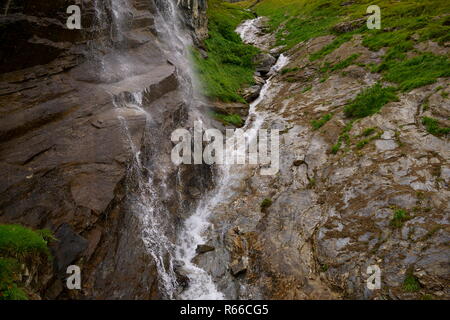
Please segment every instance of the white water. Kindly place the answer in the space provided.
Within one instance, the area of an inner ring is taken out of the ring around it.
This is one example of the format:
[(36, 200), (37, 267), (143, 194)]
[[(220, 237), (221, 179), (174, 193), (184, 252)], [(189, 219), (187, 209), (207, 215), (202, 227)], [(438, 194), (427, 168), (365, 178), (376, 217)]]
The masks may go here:
[(247, 20), (240, 24), (235, 31), (238, 33), (244, 43), (251, 44), (256, 44), (258, 41), (258, 36), (260, 33), (260, 29), (258, 26), (259, 23), (262, 19), (262, 17), (258, 17), (258, 18)]
[[(178, 288), (174, 266), (174, 244), (166, 235), (167, 230), (174, 230), (174, 226), (168, 225), (171, 220), (165, 205), (161, 203), (161, 195), (164, 191), (164, 182), (159, 184), (155, 183), (155, 175), (144, 156), (134, 142), (125, 115), (131, 112), (145, 115), (146, 127), (144, 134), (150, 134), (151, 114), (144, 109), (143, 102), (143, 92), (139, 91), (113, 96), (112, 98), (127, 143), (134, 157), (128, 168), (129, 182), (127, 186), (127, 214), (132, 214), (132, 217), (137, 219), (139, 228), (140, 237), (148, 254), (153, 258), (158, 274), (159, 288), (163, 298), (173, 299)], [(103, 40), (93, 43), (91, 48), (93, 56), (100, 64), (99, 77), (106, 82), (113, 82), (139, 73), (152, 72), (142, 65), (136, 66), (134, 61), (127, 56), (126, 52), (116, 48), (122, 44), (126, 45), (125, 33), (129, 31), (129, 22), (132, 17), (132, 8), (129, 0), (111, 0), (107, 1), (95, 0), (95, 7), (98, 32), (108, 31), (107, 37)], [(189, 83), (191, 74), (186, 52), (189, 42), (187, 34), (182, 33), (176, 9), (171, 0), (162, 0), (160, 10), (156, 16), (155, 23), (158, 31), (165, 35), (160, 45), (177, 68), (181, 87), (186, 91), (186, 97), (191, 89)], [(112, 14), (111, 25), (105, 24), (108, 9)], [(108, 57), (99, 54), (99, 52), (108, 52)]]
[[(134, 160), (130, 167), (130, 174), (135, 187), (129, 192), (130, 210), (139, 220), (141, 236), (148, 253), (154, 259), (158, 273), (160, 289), (164, 297), (171, 299), (175, 298), (188, 299), (224, 299), (225, 297), (216, 287), (210, 275), (204, 270), (198, 267), (192, 262), (196, 255), (196, 249), (199, 244), (204, 244), (208, 240), (205, 233), (210, 226), (209, 217), (216, 207), (225, 201), (232, 193), (232, 186), (240, 182), (240, 176), (239, 172), (244, 167), (237, 165), (219, 167), (215, 190), (204, 196), (191, 216), (186, 220), (175, 245), (166, 236), (164, 230), (173, 227), (167, 225), (168, 218), (166, 209), (160, 202), (161, 195), (156, 188), (153, 174), (142, 160), (140, 152), (133, 142), (126, 119), (119, 113), (119, 118), (123, 125), (124, 132), (134, 156)], [(157, 29), (163, 40), (161, 44), (165, 52), (177, 68), (181, 86), (185, 93), (185, 101), (188, 105), (192, 105), (198, 97), (195, 88), (195, 79), (187, 53), (187, 48), (192, 44), (189, 36), (183, 29), (177, 7), (172, 0), (157, 0), (159, 11), (155, 21)], [(272, 80), (268, 79), (257, 100), (250, 105), (250, 114), (244, 128), (249, 132), (248, 139), (252, 140), (256, 138), (257, 131), (262, 125), (266, 117), (266, 113), (256, 112), (256, 107), (270, 95)], [(111, 37), (114, 41), (121, 41), (126, 25), (125, 21), (130, 13), (129, 3), (125, 0), (112, 0), (113, 21)], [(118, 109), (127, 108), (145, 114), (148, 125), (151, 121), (151, 114), (145, 111), (142, 105), (142, 92), (134, 92), (131, 99), (114, 100)], [(183, 268), (190, 280), (188, 288), (177, 297), (176, 293), (178, 286), (174, 269), (174, 263), (175, 259), (184, 263)], [(133, 72), (133, 65), (124, 57), (118, 60), (113, 66), (127, 75)], [(274, 74), (286, 64), (287, 58), (280, 56), (277, 63), (272, 69), (270, 74)], [(103, 5), (96, 10), (100, 21), (104, 16)], [(105, 69), (105, 77), (109, 76), (110, 70)], [(252, 29), (251, 22), (247, 30)]]
[[(217, 187), (208, 194), (203, 197), (194, 213), (185, 222), (183, 230), (179, 236), (179, 240), (177, 245), (176, 258), (184, 263), (184, 269), (187, 273), (190, 280), (188, 288), (179, 296), (183, 299), (210, 299), (219, 300), (225, 298), (223, 294), (217, 289), (210, 275), (204, 270), (195, 265), (192, 261), (196, 255), (196, 249), (198, 245), (207, 243), (208, 239), (205, 233), (212, 226), (208, 219), (218, 205), (225, 202), (232, 195), (233, 186), (239, 183), (241, 177), (239, 172), (242, 167), (241, 165), (223, 165), (218, 168), (219, 172), (216, 183)], [(249, 114), (247, 121), (244, 127), (247, 134), (247, 143), (255, 139), (258, 131), (265, 121), (267, 114), (256, 111), (256, 107), (268, 97), (272, 84), (272, 76), (287, 64), (288, 60), (287, 56), (281, 55), (269, 74), (271, 75), (263, 87), (258, 98), (250, 105)], [(246, 21), (242, 24), (244, 28), (241, 27), (244, 31), (240, 33), (241, 37), (247, 36), (253, 29), (256, 19)], [(227, 150), (227, 152), (233, 152), (236, 150)]]

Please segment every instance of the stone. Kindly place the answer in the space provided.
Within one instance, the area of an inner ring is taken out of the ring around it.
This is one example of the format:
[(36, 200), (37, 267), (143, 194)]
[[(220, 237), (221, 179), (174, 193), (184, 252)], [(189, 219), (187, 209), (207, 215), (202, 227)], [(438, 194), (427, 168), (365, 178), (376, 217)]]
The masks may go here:
[(262, 87), (260, 86), (262, 85), (255, 85), (248, 88), (244, 89), (242, 94), (244, 98), (247, 102), (251, 102), (255, 100), (258, 97)]
[(61, 274), (65, 274), (67, 267), (77, 259), (78, 259), (88, 246), (88, 241), (84, 238), (75, 233), (71, 227), (67, 224), (63, 224), (57, 231), (55, 234), (55, 238), (58, 239), (56, 246), (54, 249), (54, 254), (58, 272)]
[(200, 254), (208, 252), (215, 250), (215, 247), (210, 245), (204, 244), (199, 244), (201, 245), (197, 245), (196, 252), (198, 254)]
[(275, 64), (276, 60), (272, 55), (265, 53), (260, 53), (253, 58), (253, 61), (256, 66), (256, 71), (259, 72), (264, 75), (268, 73), (273, 65)]
[(242, 257), (238, 260), (235, 260), (231, 263), (229, 267), (232, 274), (235, 277), (246, 272), (248, 267), (248, 258), (246, 257)]
[(358, 19), (340, 23), (332, 27), (333, 31), (337, 32), (338, 33), (345, 33), (350, 32), (359, 28), (365, 24), (367, 20), (366, 18), (362, 18)]

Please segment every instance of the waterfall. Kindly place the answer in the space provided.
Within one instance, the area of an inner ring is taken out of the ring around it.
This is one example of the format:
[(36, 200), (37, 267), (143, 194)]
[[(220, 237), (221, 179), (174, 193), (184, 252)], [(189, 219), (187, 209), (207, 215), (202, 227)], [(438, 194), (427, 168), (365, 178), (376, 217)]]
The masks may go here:
[[(217, 206), (226, 201), (233, 193), (233, 186), (238, 185), (241, 181), (241, 171), (245, 170), (245, 166), (239, 165), (221, 165), (217, 167), (219, 172), (216, 178), (216, 188), (204, 196), (194, 213), (185, 221), (184, 228), (179, 237), (177, 248), (176, 257), (183, 262), (185, 271), (187, 272), (190, 279), (189, 286), (180, 296), (184, 299), (224, 299), (225, 297), (216, 287), (210, 275), (192, 262), (197, 254), (196, 249), (198, 245), (206, 243), (207, 239), (206, 232), (211, 226), (209, 218)], [(272, 85), (272, 77), (288, 63), (287, 57), (281, 54), (276, 63), (272, 68), (270, 73), (270, 77), (266, 82), (263, 87), (258, 98), (250, 105), (249, 114), (244, 129), (247, 133), (246, 138), (247, 144), (257, 138), (257, 133), (267, 117), (266, 113), (256, 112), (256, 107), (269, 96)], [(252, 24), (253, 19), (243, 23), (246, 25)], [(226, 152), (235, 152), (234, 149)]]
[[(206, 231), (211, 227), (209, 219), (216, 207), (227, 199), (232, 193), (232, 185), (240, 182), (240, 172), (246, 168), (239, 165), (220, 165), (213, 190), (204, 195), (191, 215), (185, 220), (181, 229), (177, 234), (177, 227), (173, 224), (163, 200), (166, 187), (160, 171), (165, 175), (165, 168), (154, 164), (158, 157), (157, 141), (143, 150), (134, 143), (126, 117), (121, 115), (130, 112), (144, 116), (146, 120), (143, 141), (148, 141), (156, 129), (154, 125), (159, 119), (154, 119), (152, 113), (147, 111), (143, 101), (144, 91), (129, 92), (124, 88), (117, 88), (117, 83), (123, 79), (144, 73), (150, 67), (143, 64), (138, 64), (127, 56), (127, 36), (130, 31), (130, 21), (133, 17), (133, 9), (130, 4), (130, 0), (113, 0), (105, 1), (96, 0), (95, 6), (98, 23), (98, 31), (107, 35), (91, 45), (96, 62), (101, 67), (98, 76), (102, 83), (110, 84), (114, 91), (112, 99), (128, 145), (133, 155), (128, 171), (126, 203), (127, 213), (137, 220), (139, 228), (136, 232), (141, 238), (147, 254), (153, 258), (158, 275), (159, 290), (164, 299), (224, 299), (225, 297), (217, 288), (211, 276), (193, 262), (196, 255), (197, 245), (207, 243)], [(177, 7), (177, 0), (154, 0), (156, 5), (155, 26), (158, 36), (160, 48), (176, 68), (179, 87), (183, 94), (184, 103), (189, 110), (191, 121), (203, 119), (196, 106), (204, 100), (199, 92), (189, 55), (193, 40), (183, 24), (182, 16)], [(259, 97), (250, 107), (250, 115), (245, 126), (252, 134), (248, 139), (255, 139), (257, 130), (264, 123), (265, 115), (256, 111), (257, 105), (266, 98), (270, 91), (271, 83), (270, 78), (263, 88)], [(181, 269), (189, 279), (188, 287), (180, 293), (175, 268)], [(286, 62), (282, 55), (273, 70), (277, 71)], [(104, 23), (109, 18), (110, 24)]]

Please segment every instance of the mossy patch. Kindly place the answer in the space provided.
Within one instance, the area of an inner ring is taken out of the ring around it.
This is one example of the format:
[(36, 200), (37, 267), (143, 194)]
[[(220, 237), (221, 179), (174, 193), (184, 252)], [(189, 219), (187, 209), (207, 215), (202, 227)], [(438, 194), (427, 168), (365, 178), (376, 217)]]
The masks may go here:
[(423, 117), (422, 119), (422, 123), (425, 127), (427, 131), (431, 134), (439, 137), (440, 136), (446, 135), (450, 133), (450, 127), (441, 127), (436, 119), (435, 119), (428, 117)]
[(312, 126), (314, 130), (316, 130), (320, 128), (332, 118), (332, 114), (325, 114), (325, 115), (320, 118), (321, 119), (316, 120), (312, 120), (311, 123)]
[(369, 116), (374, 114), (378, 112), (383, 106), (389, 102), (394, 101), (399, 101), (395, 93), (395, 89), (391, 87), (383, 87), (379, 84), (377, 84), (372, 87), (366, 89), (359, 93), (355, 99), (348, 105), (344, 108), (344, 112), (347, 117), (361, 118)]
[(25, 300), (28, 298), (24, 290), (20, 286), (20, 277), (22, 265), (26, 260), (38, 257), (42, 257), (47, 259), (51, 258), (50, 252), (47, 245), (49, 241), (56, 240), (48, 229), (34, 231), (19, 225), (0, 225), (0, 300)]

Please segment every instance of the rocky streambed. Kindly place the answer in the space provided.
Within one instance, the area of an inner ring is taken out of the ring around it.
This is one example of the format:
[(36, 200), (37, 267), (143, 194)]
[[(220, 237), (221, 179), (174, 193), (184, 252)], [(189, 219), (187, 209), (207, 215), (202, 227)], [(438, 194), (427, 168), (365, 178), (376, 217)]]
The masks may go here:
[[(260, 176), (258, 167), (248, 165), (230, 171), (232, 178), (226, 196), (214, 207), (210, 217), (213, 226), (208, 234), (210, 246), (215, 248), (197, 255), (195, 262), (212, 276), (219, 290), (229, 299), (323, 299), (346, 298), (369, 299), (408, 299), (429, 295), (449, 299), (449, 220), (449, 139), (428, 134), (418, 118), (429, 113), (446, 115), (450, 110), (450, 102), (437, 92), (448, 83), (448, 79), (441, 79), (435, 84), (423, 87), (401, 95), (399, 101), (387, 104), (379, 113), (355, 122), (347, 133), (352, 142), (365, 139), (368, 127), (372, 133), (363, 147), (349, 142), (343, 152), (334, 153), (330, 151), (348, 121), (343, 113), (343, 106), (353, 99), (361, 90), (379, 81), (379, 75), (357, 65), (352, 65), (324, 80), (319, 72), (320, 64), (309, 61), (309, 54), (316, 52), (331, 42), (334, 36), (324, 36), (301, 43), (283, 54), (290, 61), (285, 67), (294, 71), (287, 74), (277, 73), (270, 78), (270, 87), (254, 107), (255, 114), (265, 114), (260, 127), (281, 129), (280, 172), (273, 176)], [(384, 52), (372, 52), (362, 46), (361, 39), (355, 36), (352, 40), (334, 51), (327, 59), (332, 64), (358, 52), (360, 65), (379, 61)], [(242, 23), (238, 30), (245, 41), (266, 49), (270, 47), (271, 36), (265, 33), (262, 25), (263, 17)], [(381, 272), (381, 290), (369, 290), (366, 284), (369, 266), (377, 266)], [(325, 113), (332, 113), (334, 117), (319, 130), (312, 129), (311, 121), (319, 118)], [(405, 279), (414, 279), (421, 287), (413, 293), (405, 289)], [(407, 213), (407, 218), (396, 224), (395, 215)], [(270, 199), (270, 206), (261, 206), (263, 199)], [(434, 43), (423, 50), (436, 48)], [(253, 122), (251, 115), (246, 123)]]

